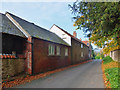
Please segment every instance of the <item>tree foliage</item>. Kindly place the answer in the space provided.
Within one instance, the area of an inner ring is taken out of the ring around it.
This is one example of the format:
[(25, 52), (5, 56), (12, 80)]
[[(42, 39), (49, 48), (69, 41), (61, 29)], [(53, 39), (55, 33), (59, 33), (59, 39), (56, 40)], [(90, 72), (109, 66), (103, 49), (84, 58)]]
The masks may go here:
[(98, 53), (95, 57), (95, 59), (103, 59), (104, 58), (104, 54), (102, 53)]
[(120, 2), (77, 2), (79, 1), (75, 2), (74, 1), (73, 5), (69, 5), (70, 9), (71, 7), (72, 12), (74, 15), (73, 20), (74, 18), (74, 26), (76, 26), (78, 30), (79, 29), (84, 31), (90, 39), (90, 41), (99, 47), (103, 48), (104, 53), (108, 53), (112, 50), (119, 49), (120, 47)]

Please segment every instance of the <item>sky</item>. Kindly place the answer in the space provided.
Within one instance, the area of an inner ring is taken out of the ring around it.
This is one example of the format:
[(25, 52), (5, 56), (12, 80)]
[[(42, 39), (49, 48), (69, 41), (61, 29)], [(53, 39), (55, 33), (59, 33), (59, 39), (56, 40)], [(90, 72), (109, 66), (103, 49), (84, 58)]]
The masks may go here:
[[(88, 38), (86, 38), (83, 32), (81, 31), (83, 30), (76, 30), (76, 27), (73, 26), (74, 23), (72, 19), (73, 16), (71, 12), (69, 6), (68, 8), (68, 4), (73, 4), (73, 2), (9, 2), (5, 1), (7, 2), (2, 2), (2, 7), (0, 8), (0, 12), (3, 13), (7, 12), (6, 11), (11, 13), (28, 21), (36, 24), (37, 25), (46, 29), (49, 30), (53, 24), (56, 24), (57, 25), (71, 34), (73, 34), (73, 31), (76, 31), (77, 33), (77, 38), (79, 39), (81, 38), (83, 40), (88, 40)], [(97, 47), (93, 45), (93, 48), (97, 48)]]

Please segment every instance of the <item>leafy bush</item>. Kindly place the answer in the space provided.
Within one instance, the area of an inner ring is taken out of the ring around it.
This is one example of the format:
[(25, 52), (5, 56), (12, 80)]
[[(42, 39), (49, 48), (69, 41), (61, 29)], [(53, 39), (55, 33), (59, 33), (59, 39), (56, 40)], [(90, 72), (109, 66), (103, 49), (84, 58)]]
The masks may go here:
[(105, 69), (105, 73), (107, 78), (110, 83), (110, 87), (113, 88), (120, 88), (120, 73), (117, 71), (120, 71), (120, 68), (108, 68), (110, 69)]
[(95, 56), (95, 59), (100, 59), (100, 56)]
[(103, 59), (104, 58), (104, 54), (102, 53), (98, 53), (95, 57), (95, 59)]
[(111, 57), (109, 56), (107, 56), (103, 58), (103, 62), (104, 60), (103, 64), (106, 64), (111, 62), (112, 61), (113, 61)]
[(103, 59), (104, 57), (104, 55), (102, 53), (100, 56), (100, 59)]

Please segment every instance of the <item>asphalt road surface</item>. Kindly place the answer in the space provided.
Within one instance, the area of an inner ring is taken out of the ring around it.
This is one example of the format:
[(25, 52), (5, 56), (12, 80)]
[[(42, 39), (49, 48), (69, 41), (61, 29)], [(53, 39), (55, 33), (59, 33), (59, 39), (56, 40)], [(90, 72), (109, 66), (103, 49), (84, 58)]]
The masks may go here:
[(101, 60), (92, 60), (94, 61), (90, 62), (74, 67), (67, 69), (63, 71), (59, 72), (56, 73), (41, 79), (33, 80), (32, 82), (21, 85), (14, 87), (15, 88), (105, 88), (104, 86), (104, 82), (102, 76), (101, 64)]

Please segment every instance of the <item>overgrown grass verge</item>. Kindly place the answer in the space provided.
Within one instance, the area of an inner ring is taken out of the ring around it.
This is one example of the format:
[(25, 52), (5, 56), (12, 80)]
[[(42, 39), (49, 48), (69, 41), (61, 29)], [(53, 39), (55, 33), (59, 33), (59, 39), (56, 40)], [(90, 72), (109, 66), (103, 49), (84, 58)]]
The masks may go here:
[(103, 62), (104, 60), (103, 64), (105, 64), (109, 63), (113, 61), (111, 57), (109, 56), (107, 56), (103, 58)]
[(111, 57), (108, 56), (104, 58), (103, 59), (102, 65), (103, 77), (106, 88), (120, 88), (120, 63), (113, 61)]
[(120, 68), (118, 68), (114, 67), (116, 68), (111, 68), (105, 69), (105, 74), (107, 78), (107, 79), (110, 83), (110, 87), (113, 88), (120, 88), (120, 84), (119, 86), (120, 82), (119, 84), (120, 76), (119, 78), (120, 74), (118, 71), (120, 71)]

